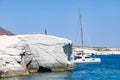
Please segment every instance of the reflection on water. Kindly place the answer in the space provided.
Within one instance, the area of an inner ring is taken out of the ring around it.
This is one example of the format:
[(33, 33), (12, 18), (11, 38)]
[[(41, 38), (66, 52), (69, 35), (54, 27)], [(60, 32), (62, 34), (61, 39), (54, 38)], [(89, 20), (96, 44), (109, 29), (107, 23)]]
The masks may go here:
[(34, 73), (27, 76), (21, 76), (8, 78), (4, 78), (0, 79), (1, 80), (69, 80), (71, 78), (72, 80), (72, 71), (68, 71), (64, 72), (56, 72), (42, 73)]

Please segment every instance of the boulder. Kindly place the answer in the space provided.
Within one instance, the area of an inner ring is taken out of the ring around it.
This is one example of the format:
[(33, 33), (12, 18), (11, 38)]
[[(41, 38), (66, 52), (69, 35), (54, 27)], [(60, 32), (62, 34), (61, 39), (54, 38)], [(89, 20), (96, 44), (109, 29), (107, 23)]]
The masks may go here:
[(6, 77), (20, 75), (28, 75), (30, 71), (31, 72), (39, 72), (56, 71), (62, 71), (67, 70), (74, 69), (74, 63), (75, 62), (71, 61), (71, 56), (70, 58), (72, 51), (72, 41), (71, 41), (67, 39), (54, 36), (46, 35), (37, 34), (33, 34), (31, 35), (25, 35), (7, 36), (0, 36), (0, 71), (0, 76), (2, 77)]

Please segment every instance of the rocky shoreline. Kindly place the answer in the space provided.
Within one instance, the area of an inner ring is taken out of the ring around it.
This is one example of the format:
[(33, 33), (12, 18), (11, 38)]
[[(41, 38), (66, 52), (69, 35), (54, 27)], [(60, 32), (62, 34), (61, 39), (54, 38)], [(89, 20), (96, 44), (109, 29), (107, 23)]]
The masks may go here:
[(83, 50), (85, 54), (89, 54), (92, 55), (90, 54), (101, 55), (110, 55), (115, 54), (116, 55), (120, 55), (120, 48), (116, 48), (106, 47), (83, 47), (83, 49), (80, 47), (82, 46), (73, 46), (73, 52), (74, 54), (81, 53), (82, 50)]
[(84, 51), (85, 54), (93, 55), (91, 54), (100, 55), (107, 55), (116, 54), (120, 54), (120, 48), (111, 48), (105, 47), (107, 48), (99, 47), (83, 47), (83, 50), (82, 48), (78, 46), (73, 46), (72, 48), (72, 41), (71, 41), (67, 39), (54, 36), (47, 35), (34, 34), (30, 35), (18, 35), (8, 36), (4, 35), (0, 36), (0, 78), (8, 77), (25, 75), (29, 75), (30, 73), (39, 72), (45, 72), (58, 71), (62, 71), (71, 70), (75, 69), (75, 64), (73, 59), (71, 59), (72, 52), (74, 54), (81, 53), (81, 51)]
[(0, 77), (8, 77), (24, 75), (28, 75), (33, 72), (43, 72), (60, 71), (71, 70), (75, 68), (75, 64), (74, 63), (72, 59), (71, 61), (72, 47), (72, 41), (71, 41), (67, 39), (54, 36), (46, 35), (34, 34), (36, 35), (31, 34), (33, 35), (24, 35), (6, 36), (7, 35), (0, 36)]

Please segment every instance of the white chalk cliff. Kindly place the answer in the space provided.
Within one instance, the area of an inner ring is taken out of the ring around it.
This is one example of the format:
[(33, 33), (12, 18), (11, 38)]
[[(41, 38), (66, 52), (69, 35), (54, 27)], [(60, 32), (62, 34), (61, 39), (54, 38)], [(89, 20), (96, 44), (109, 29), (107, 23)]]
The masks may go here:
[(70, 40), (63, 38), (61, 38), (53, 36), (47, 35), (34, 34), (30, 35), (23, 35), (9, 36), (3, 35), (5, 36), (0, 36), (0, 76), (3, 77), (13, 76), (20, 75), (25, 75), (30, 73), (28, 72), (47, 71), (54, 71), (65, 70), (69, 70), (72, 64), (73, 64), (70, 60), (70, 56), (72, 52), (72, 42)]

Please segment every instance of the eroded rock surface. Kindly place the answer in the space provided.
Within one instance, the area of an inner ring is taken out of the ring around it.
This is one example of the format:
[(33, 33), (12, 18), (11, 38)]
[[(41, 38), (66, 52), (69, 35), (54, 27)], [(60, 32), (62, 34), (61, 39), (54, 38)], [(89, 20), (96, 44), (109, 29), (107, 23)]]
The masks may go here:
[(0, 73), (1, 77), (6, 77), (20, 75), (25, 75), (29, 74), (29, 72), (46, 71), (61, 71), (68, 70), (72, 68), (74, 68), (74, 63), (70, 61), (70, 56), (72, 52), (72, 43), (70, 40), (63, 38), (61, 38), (53, 36), (46, 35), (42, 35), (38, 34), (40, 35), (25, 35), (7, 36), (0, 36)]

